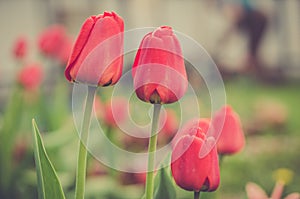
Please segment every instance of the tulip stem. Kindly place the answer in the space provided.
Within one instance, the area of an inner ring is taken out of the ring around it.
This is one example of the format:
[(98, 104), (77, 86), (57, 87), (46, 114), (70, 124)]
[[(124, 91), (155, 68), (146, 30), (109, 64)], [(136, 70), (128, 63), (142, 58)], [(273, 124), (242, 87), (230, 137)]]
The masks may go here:
[(79, 146), (78, 157), (77, 161), (76, 182), (75, 195), (75, 199), (84, 199), (84, 198), (86, 176), (87, 153), (87, 148), (86, 150), (85, 144), (87, 143), (88, 137), (88, 133), (90, 125), (91, 116), (93, 105), (94, 96), (97, 88), (98, 87), (94, 87), (88, 86), (88, 92), (85, 105), (84, 116), (80, 135)]
[(223, 154), (219, 154), (219, 164), (220, 168), (223, 162), (224, 156)]
[(200, 191), (194, 191), (194, 199), (200, 199)]
[(152, 122), (151, 132), (151, 136), (149, 140), (148, 151), (148, 170), (146, 180), (146, 191), (145, 189), (146, 195), (146, 199), (153, 199), (154, 185), (154, 172), (155, 158), (155, 154), (157, 142), (157, 130), (159, 115), (161, 107), (161, 104), (154, 104), (154, 108)]
[(109, 124), (106, 132), (106, 135), (109, 140), (111, 145), (109, 145), (109, 147), (113, 147), (112, 148), (108, 150), (109, 152), (110, 153), (106, 155), (109, 157), (110, 168), (109, 166), (109, 175), (114, 178), (118, 177), (117, 176), (117, 170), (115, 170), (115, 157), (113, 153), (114, 152), (113, 148), (115, 138), (114, 137), (113, 127), (110, 125)]

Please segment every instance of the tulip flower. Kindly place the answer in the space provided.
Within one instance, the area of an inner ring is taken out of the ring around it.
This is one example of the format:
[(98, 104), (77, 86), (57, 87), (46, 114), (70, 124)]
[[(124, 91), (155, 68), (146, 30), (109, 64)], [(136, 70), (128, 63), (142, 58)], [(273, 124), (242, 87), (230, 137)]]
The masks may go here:
[(93, 108), (97, 118), (100, 119), (104, 118), (103, 117), (104, 113), (103, 108), (104, 110), (104, 105), (99, 96), (97, 95), (95, 95), (94, 98), (94, 106)]
[(16, 41), (14, 45), (13, 51), (14, 55), (17, 59), (21, 59), (25, 57), (27, 53), (28, 44), (26, 38), (24, 37), (19, 37)]
[(205, 147), (216, 142), (213, 137), (206, 137), (207, 130), (209, 125), (209, 120), (202, 119), (188, 123), (181, 129), (185, 132), (182, 132), (183, 136), (178, 140), (172, 152), (171, 163), (171, 168), (173, 177), (177, 185), (186, 190), (191, 191), (198, 193), (201, 191), (213, 191), (217, 189), (219, 184), (220, 178), (218, 158), (216, 147), (213, 147), (211, 151), (204, 157), (200, 158), (199, 154), (202, 147)]
[(76, 199), (84, 199), (86, 171), (87, 150), (83, 143), (87, 142), (91, 118), (91, 112), (93, 111), (94, 97), (96, 92), (97, 86), (107, 86), (115, 84), (119, 79), (121, 77), (123, 64), (123, 51), (124, 29), (123, 19), (113, 12), (105, 12), (97, 16), (92, 16), (87, 19), (82, 26), (71, 53), (65, 70), (65, 75), (66, 79), (72, 82), (77, 82), (87, 84), (88, 89), (84, 114), (83, 123), (81, 128), (78, 154), (78, 158), (76, 175), (75, 196)]
[(163, 133), (168, 135), (169, 136), (173, 136), (176, 131), (178, 127), (178, 123), (176, 113), (171, 109), (167, 109), (166, 112), (165, 119), (165, 123), (164, 123), (162, 128), (161, 130)]
[(158, 140), (162, 143), (164, 144), (169, 142), (173, 137), (176, 133), (178, 128), (178, 123), (176, 113), (171, 109), (166, 109), (165, 114), (165, 115), (160, 118), (160, 126), (162, 126), (162, 127), (158, 136)]
[(154, 104), (152, 126), (148, 148), (148, 168), (145, 193), (146, 199), (153, 198), (154, 183), (153, 179), (155, 167), (154, 166), (155, 154), (157, 142), (157, 127), (161, 105), (176, 102), (185, 94), (187, 87), (187, 77), (181, 48), (178, 40), (171, 27), (166, 26), (162, 26), (144, 36), (136, 55), (132, 72), (134, 88), (139, 99)]
[(127, 111), (126, 106), (127, 108), (127, 102), (125, 99), (121, 98), (115, 98), (105, 105), (104, 110), (105, 108), (104, 115), (104, 120), (106, 124), (112, 127), (118, 126), (117, 124), (125, 120), (126, 115)]
[(71, 53), (73, 43), (71, 39), (67, 37), (66, 37), (63, 42), (60, 48), (57, 52), (55, 56), (55, 57), (60, 63), (64, 65), (67, 64), (69, 57)]
[(204, 140), (208, 133), (208, 130), (213, 127), (211, 127), (210, 120), (207, 118), (202, 118), (200, 119), (194, 119), (187, 122), (178, 132), (175, 136), (172, 141), (172, 146), (174, 147), (177, 142), (184, 136), (186, 135), (195, 136)]
[[(218, 112), (214, 115), (212, 123), (213, 123), (214, 128), (216, 131), (220, 130), (221, 132), (220, 136), (218, 140), (217, 145), (218, 153), (222, 155), (227, 155), (234, 154), (242, 150), (245, 144), (245, 139), (243, 131), (241, 125), (240, 119), (237, 113), (236, 114), (230, 106), (225, 106)], [(224, 125), (223, 123), (222, 121), (224, 121)]]
[(65, 41), (66, 37), (66, 34), (64, 26), (56, 24), (54, 25), (52, 25), (45, 29), (40, 35), (38, 39), (38, 45), (39, 49), (44, 55), (52, 57), (55, 57), (59, 51), (60, 51), (62, 46)]
[(39, 87), (43, 79), (43, 72), (42, 67), (38, 64), (30, 64), (21, 69), (18, 75), (18, 79), (17, 79), (20, 85), (22, 85), (25, 89), (26, 90), (30, 91), (35, 90)]
[(107, 86), (115, 84), (119, 79), (121, 77), (123, 64), (123, 50), (124, 24), (122, 18), (113, 12), (104, 12), (104, 14), (89, 17), (84, 23), (77, 38), (68, 62), (65, 72), (66, 79), (73, 82), (85, 83), (90, 85)]
[(146, 102), (164, 104), (176, 102), (183, 96), (187, 88), (187, 77), (181, 48), (177, 38), (173, 32), (171, 27), (163, 26), (152, 32), (147, 34), (143, 39), (137, 52), (133, 66), (132, 76), (133, 74), (134, 86), (138, 98)]
[(146, 178), (146, 173), (132, 173), (122, 172), (120, 176), (120, 181), (123, 185), (138, 184), (145, 184)]

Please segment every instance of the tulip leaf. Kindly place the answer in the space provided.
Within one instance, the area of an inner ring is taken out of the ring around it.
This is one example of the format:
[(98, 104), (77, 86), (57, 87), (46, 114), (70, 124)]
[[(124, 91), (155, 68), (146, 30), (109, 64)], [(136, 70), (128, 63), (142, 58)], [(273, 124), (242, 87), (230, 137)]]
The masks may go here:
[(160, 169), (155, 177), (155, 183), (154, 198), (157, 199), (162, 199), (160, 198), (169, 199), (175, 199), (176, 197), (176, 193), (174, 185), (170, 175), (170, 171), (169, 167), (164, 167)]
[(10, 190), (10, 185), (14, 179), (12, 178), (13, 172), (12, 159), (13, 155), (12, 154), (16, 137), (19, 129), (19, 125), (15, 125), (20, 123), (22, 116), (23, 103), (22, 92), (17, 87), (12, 93), (12, 95), (8, 103), (2, 118), (3, 120), (0, 127), (0, 138), (1, 142), (0, 147), (0, 163), (1, 161), (0, 170), (0, 196), (1, 192), (10, 194), (9, 188)]
[(38, 190), (39, 198), (42, 199), (65, 199), (65, 197), (60, 182), (53, 166), (47, 155), (43, 142), (41, 138), (39, 130), (34, 120), (32, 122), (33, 127), (34, 147), (34, 154), (37, 173), (38, 186)]

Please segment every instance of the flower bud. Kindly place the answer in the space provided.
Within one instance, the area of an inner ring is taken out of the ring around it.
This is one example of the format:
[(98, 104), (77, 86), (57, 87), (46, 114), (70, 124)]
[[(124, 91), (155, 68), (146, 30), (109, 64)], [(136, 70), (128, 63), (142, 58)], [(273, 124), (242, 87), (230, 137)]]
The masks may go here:
[[(213, 191), (217, 189), (219, 184), (220, 179), (220, 175), (217, 150), (215, 146), (205, 157), (200, 158), (200, 151), (202, 147), (206, 147), (210, 143), (215, 143), (215, 139), (211, 137), (207, 138), (204, 132), (201, 127), (206, 127), (206, 120), (200, 120), (196, 123), (195, 122), (190, 122), (183, 128), (186, 132), (179, 140), (176, 144), (172, 152), (171, 165), (172, 174), (177, 185), (186, 190), (191, 191), (199, 192), (200, 191)], [(196, 124), (198, 128), (195, 128), (195, 124)]]
[(115, 84), (119, 79), (121, 77), (123, 64), (123, 51), (124, 29), (123, 19), (113, 12), (104, 12), (104, 14), (89, 17), (83, 24), (72, 51), (65, 72), (66, 78), (70, 81), (84, 83), (95, 86), (107, 86)]
[[(245, 144), (245, 140), (243, 131), (241, 125), (240, 119), (237, 113), (234, 112), (230, 106), (225, 106), (218, 112), (217, 112), (213, 118), (213, 124), (214, 128), (216, 131), (220, 130), (221, 132), (220, 136), (218, 140), (217, 145), (218, 153), (221, 154), (227, 155), (234, 154), (242, 150)], [(225, 121), (223, 125), (223, 122), (220, 121)]]
[(183, 96), (187, 88), (187, 76), (181, 49), (178, 39), (173, 32), (171, 27), (163, 26), (152, 32), (147, 34), (143, 39), (137, 52), (133, 66), (133, 70), (132, 73), (134, 81), (134, 87), (138, 98), (146, 102), (164, 104), (176, 102)]

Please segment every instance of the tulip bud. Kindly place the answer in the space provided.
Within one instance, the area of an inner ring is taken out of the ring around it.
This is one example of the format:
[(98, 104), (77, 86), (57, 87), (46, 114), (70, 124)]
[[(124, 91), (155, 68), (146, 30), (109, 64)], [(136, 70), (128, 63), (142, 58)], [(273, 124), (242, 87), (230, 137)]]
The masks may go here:
[[(172, 161), (171, 166), (172, 174), (177, 185), (186, 190), (191, 191), (199, 192), (200, 191), (213, 191), (217, 189), (220, 181), (220, 176), (218, 158), (216, 147), (213, 147), (211, 151), (204, 157), (200, 158), (199, 154), (202, 147), (204, 147), (210, 143), (214, 143), (214, 138), (210, 137), (207, 139), (205, 133), (200, 126), (205, 126), (207, 121), (201, 121), (201, 120), (196, 123), (195, 122), (190, 122), (183, 128), (186, 134), (182, 136), (176, 144), (173, 150), (171, 159)], [(197, 128), (195, 128), (195, 124), (197, 124)]]
[(120, 98), (114, 98), (106, 104), (105, 103), (104, 112), (104, 120), (107, 125), (115, 127), (117, 126), (125, 120), (127, 112), (127, 102), (124, 98)]
[(37, 89), (40, 85), (42, 81), (43, 77), (43, 73), (42, 68), (39, 64), (30, 64), (32, 65), (28, 65), (21, 69), (18, 76), (18, 82), (27, 90), (33, 90)]
[(159, 120), (159, 126), (163, 126), (162, 127), (158, 135), (158, 142), (161, 143), (168, 143), (173, 138), (176, 133), (178, 129), (178, 120), (175, 111), (171, 109), (166, 109), (165, 114), (162, 114)]
[(208, 131), (211, 127), (210, 120), (206, 118), (202, 118), (200, 119), (194, 119), (187, 122), (178, 132), (175, 136), (172, 141), (172, 143), (173, 147), (179, 140), (182, 137), (186, 135), (195, 136), (204, 140), (207, 135)]
[(16, 41), (14, 45), (13, 52), (15, 57), (19, 59), (21, 59), (25, 57), (27, 53), (27, 48), (28, 46), (27, 41), (25, 37), (19, 37)]
[(104, 111), (104, 105), (99, 96), (97, 95), (95, 95), (94, 100), (94, 111), (95, 113), (97, 118), (101, 120), (103, 117), (104, 113), (103, 109)]
[(60, 48), (57, 52), (56, 56), (55, 56), (61, 64), (65, 65), (68, 61), (69, 57), (71, 53), (73, 43), (71, 39), (71, 38), (66, 37)]
[[(241, 151), (245, 144), (245, 140), (243, 132), (241, 125), (240, 119), (237, 113), (234, 112), (230, 106), (225, 106), (218, 112), (217, 112), (213, 118), (213, 124), (214, 128), (216, 131), (220, 130), (221, 132), (220, 136), (218, 140), (217, 145), (218, 153), (221, 154), (228, 154), (228, 155), (237, 153), (237, 152)], [(224, 124), (220, 121), (223, 121), (224, 119)]]
[(133, 66), (133, 70), (132, 73), (134, 81), (134, 86), (137, 96), (142, 100), (146, 102), (164, 104), (176, 102), (183, 96), (187, 88), (187, 77), (181, 49), (178, 39), (173, 32), (171, 27), (163, 26), (152, 32), (147, 34), (143, 39), (137, 52)]
[(66, 34), (64, 26), (56, 24), (54, 25), (52, 25), (47, 28), (39, 35), (38, 42), (39, 49), (44, 55), (52, 57), (55, 57), (60, 50), (66, 38)]
[(107, 86), (115, 84), (119, 79), (121, 77), (123, 64), (123, 51), (124, 29), (123, 19), (113, 12), (104, 12), (104, 14), (89, 17), (84, 23), (77, 38), (68, 62), (65, 72), (65, 76), (69, 81), (85, 83), (90, 85)]

